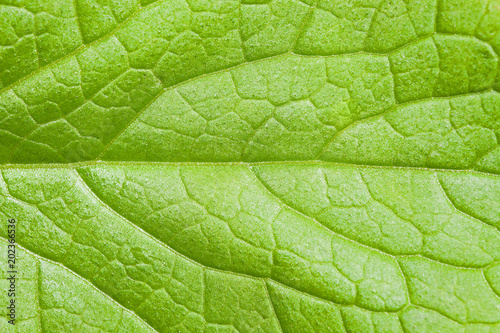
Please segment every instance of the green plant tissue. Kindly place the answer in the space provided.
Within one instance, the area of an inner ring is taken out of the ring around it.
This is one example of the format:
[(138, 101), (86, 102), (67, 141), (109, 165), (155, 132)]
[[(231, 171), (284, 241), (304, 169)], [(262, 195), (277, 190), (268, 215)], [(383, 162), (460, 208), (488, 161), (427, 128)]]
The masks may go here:
[(149, 332), (258, 333), (499, 333), (500, 321), (500, 0), (0, 0), (0, 296), (0, 332), (39, 333)]

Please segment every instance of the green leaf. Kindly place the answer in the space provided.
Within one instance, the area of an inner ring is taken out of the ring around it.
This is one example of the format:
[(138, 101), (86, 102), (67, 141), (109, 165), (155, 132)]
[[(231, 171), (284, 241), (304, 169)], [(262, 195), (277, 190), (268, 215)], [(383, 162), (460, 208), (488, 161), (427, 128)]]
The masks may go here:
[[(4, 314), (0, 319), (1, 332), (403, 332), (500, 332), (500, 2), (496, 0), (167, 0), (104, 1), (0, 0), (0, 239), (7, 258), (8, 219), (16, 218), (16, 326)], [(1, 307), (10, 303), (7, 259), (0, 263)]]

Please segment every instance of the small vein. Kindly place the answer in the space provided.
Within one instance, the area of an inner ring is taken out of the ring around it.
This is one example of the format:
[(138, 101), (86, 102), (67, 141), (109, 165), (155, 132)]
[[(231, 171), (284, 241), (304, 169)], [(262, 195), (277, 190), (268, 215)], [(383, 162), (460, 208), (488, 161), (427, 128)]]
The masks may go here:
[(398, 109), (398, 108), (419, 103), (437, 100), (449, 100), (461, 97), (464, 97), (481, 95), (492, 92), (492, 89), (486, 89), (479, 92), (466, 93), (447, 96), (439, 97), (431, 97), (418, 99), (405, 102), (401, 103), (396, 101), (394, 105), (378, 114), (373, 116), (361, 118), (357, 120), (335, 133), (331, 139), (327, 142), (322, 150), (314, 159), (318, 160), (327, 150), (332, 143), (343, 133), (361, 123), (369, 121), (375, 119), (381, 118), (389, 113)]
[(320, 0), (315, 0), (314, 6), (310, 7), (309, 11), (304, 19), (302, 24), (300, 28), (299, 28), (296, 36), (291, 46), (291, 51), (292, 53), (295, 48), (296, 44), (300, 37), (300, 36), (304, 31), (310, 19), (314, 12), (319, 1)]
[(494, 294), (496, 297), (500, 299), (500, 292), (496, 291), (493, 287), (490, 281), (487, 277), (484, 271), (485, 270), (481, 270), (482, 275), (485, 281), (489, 288)]
[[(327, 227), (318, 221), (314, 218), (302, 212), (291, 206), (285, 202), (277, 195), (273, 191), (267, 187), (252, 168), (252, 166), (248, 166), (248, 168), (254, 176), (259, 184), (277, 200), (285, 207), (286, 207), (303, 217), (313, 222), (329, 233), (336, 236), (340, 237), (350, 242), (367, 249), (394, 258), (397, 262), (397, 258), (404, 257), (418, 256), (434, 262), (452, 267), (455, 267), (471, 269), (480, 269), (483, 267), (467, 267), (456, 265), (449, 263), (437, 260), (426, 256), (420, 253), (418, 254), (412, 254), (396, 255), (386, 252), (375, 247), (370, 246), (348, 237), (342, 234), (338, 233)], [(488, 265), (492, 265), (491, 261)], [(494, 264), (496, 261), (493, 261)]]
[(284, 333), (283, 328), (280, 320), (275, 309), (274, 304), (270, 295), (269, 287), (268, 282), (264, 281), (263, 281), (265, 288), (266, 293), (269, 300), (270, 305), (277, 323), (279, 329), (281, 333)]
[(462, 326), (468, 323), (463, 323), (453, 318), (449, 315), (444, 313), (441, 311), (440, 310), (431, 308), (421, 305), (412, 304), (413, 307), (418, 308), (424, 309), (424, 310), (436, 313), (452, 321), (457, 324)]
[(77, 7), (77, 1), (79, 0), (73, 0), (74, 12), (75, 10), (76, 21), (78, 29), (82, 42), (83, 45), (84, 43), (84, 37), (83, 35), (81, 22)]
[[(156, 333), (161, 333), (155, 329), (151, 326), (141, 317), (132, 310), (127, 308), (111, 296), (99, 288), (93, 283), (61, 263), (52, 260), (36, 253), (23, 246), (18, 243), (17, 246), (29, 254), (38, 259), (39, 262), (43, 260), (59, 267), (65, 270), (76, 277), (81, 280), (99, 293), (118, 306), (124, 311), (126, 311), (138, 319), (146, 326)], [(8, 240), (1, 236), (0, 235), (0, 239), (5, 242)], [(40, 278), (40, 274), (38, 278)]]
[(496, 230), (496, 231), (500, 232), (499, 228), (476, 217), (471, 215), (458, 207), (454, 202), (443, 184), (443, 183), (439, 176), (436, 173), (437, 182), (438, 182), (441, 189), (448, 201), (454, 208), (456, 210), (460, 213), (470, 218)]
[(122, 27), (129, 21), (136, 16), (141, 12), (147, 8), (155, 6), (167, 0), (159, 0), (144, 7), (142, 7), (130, 16), (120, 24), (116, 26), (114, 30), (103, 36), (87, 44), (83, 44), (72, 52), (42, 67), (41, 67), (11, 84), (1, 89), (0, 90), (0, 94), (20, 84), (28, 79), (33, 76), (48, 68), (54, 67), (58, 63), (77, 54), (95, 44), (97, 44), (102, 41), (113, 35)]
[(42, 318), (42, 310), (40, 298), (42, 294), (41, 287), (42, 280), (41, 279), (41, 265), (40, 260), (37, 260), (36, 264), (37, 276), (37, 297), (36, 295), (37, 300), (39, 319), (39, 320), (40, 329), (43, 333), (44, 329)]
[(395, 256), (391, 254), (376, 248), (368, 246), (355, 240), (353, 240), (341, 234), (335, 232), (324, 225), (311, 216), (305, 214), (293, 207), (287, 204), (265, 185), (254, 170), (250, 166), (248, 169), (250, 170), (256, 180), (266, 192), (269, 192), (276, 200), (280, 202), (283, 206), (288, 208), (297, 214), (308, 220), (312, 222), (316, 225), (320, 227), (328, 233), (342, 238), (357, 245), (370, 250), (375, 251), (383, 255), (389, 256), (395, 259)]
[(478, 156), (475, 161), (471, 164), (472, 167), (476, 167), (480, 166), (478, 164), (481, 160), (485, 158), (496, 150), (499, 149), (499, 144), (497, 141), (497, 145), (492, 147), (484, 153)]
[[(77, 170), (74, 170), (81, 182), (92, 196), (94, 196), (99, 203), (105, 207), (119, 218), (127, 223), (144, 235), (164, 248), (174, 254), (185, 259), (186, 260), (203, 268), (214, 270), (238, 276), (242, 276), (250, 278), (260, 280), (264, 277), (254, 276), (249, 274), (239, 273), (224, 269), (204, 265), (196, 261), (177, 251), (148, 232), (141, 228), (136, 224), (126, 218), (119, 213), (102, 200), (90, 187)], [(317, 296), (317, 297), (322, 299), (322, 300), (333, 304), (342, 305), (341, 303), (336, 303), (328, 299)], [(271, 280), (274, 282), (279, 283), (279, 281), (267, 277), (265, 278)], [(286, 285), (291, 289), (301, 292), (294, 287)], [(307, 295), (314, 296), (309, 294)]]

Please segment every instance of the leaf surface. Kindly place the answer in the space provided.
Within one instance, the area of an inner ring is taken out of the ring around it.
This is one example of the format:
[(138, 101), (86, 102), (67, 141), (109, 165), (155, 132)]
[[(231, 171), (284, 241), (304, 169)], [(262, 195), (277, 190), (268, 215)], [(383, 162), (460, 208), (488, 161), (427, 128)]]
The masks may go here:
[[(8, 324), (5, 315), (0, 321), (2, 332), (500, 332), (500, 3), (496, 0), (406, 0), (138, 1), (5, 1), (0, 6), (0, 217), (4, 223), (0, 236), (6, 248), (8, 218), (17, 219), (18, 265), (18, 315), (16, 327)], [(8, 277), (6, 265), (0, 265), (1, 277)], [(3, 291), (10, 283), (2, 278)], [(7, 304), (7, 292), (0, 297)]]

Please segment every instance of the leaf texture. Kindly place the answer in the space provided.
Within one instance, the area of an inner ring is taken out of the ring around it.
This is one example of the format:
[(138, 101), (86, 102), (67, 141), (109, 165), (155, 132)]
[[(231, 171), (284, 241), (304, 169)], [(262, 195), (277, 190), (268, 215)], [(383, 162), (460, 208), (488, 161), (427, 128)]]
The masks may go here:
[[(0, 218), (4, 221), (0, 237), (6, 248), (8, 218), (16, 218), (18, 250), (18, 316), (16, 326), (9, 325), (5, 316), (0, 319), (1, 332), (362, 332), (500, 332), (500, 2), (496, 0), (162, 0), (154, 1), (88, 0), (58, 1), (0, 0)], [(6, 264), (0, 266), (1, 277), (8, 277)], [(5, 291), (10, 283), (4, 278), (0, 282)], [(2, 304), (8, 304), (7, 293), (1, 294)]]

